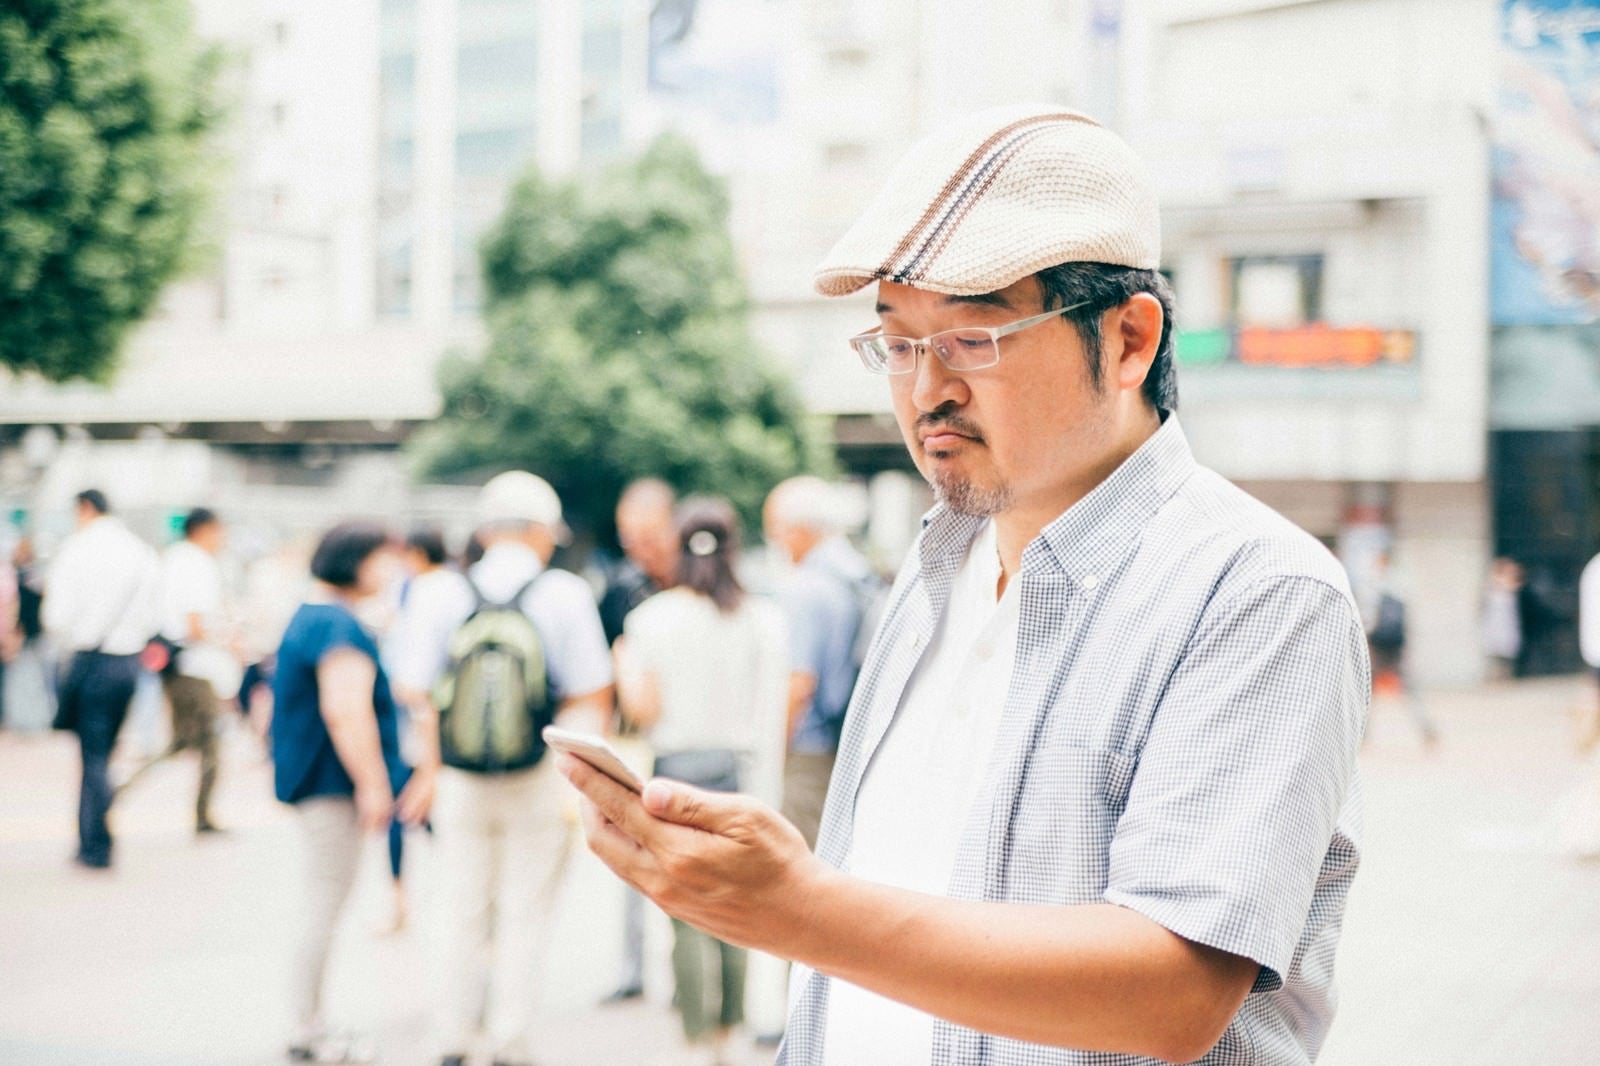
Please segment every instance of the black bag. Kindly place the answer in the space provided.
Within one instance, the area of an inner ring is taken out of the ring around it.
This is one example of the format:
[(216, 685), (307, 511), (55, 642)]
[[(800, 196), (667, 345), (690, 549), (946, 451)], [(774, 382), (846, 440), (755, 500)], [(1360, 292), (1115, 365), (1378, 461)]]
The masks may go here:
[(1369, 636), (1369, 641), (1373, 648), (1385, 652), (1398, 652), (1403, 648), (1406, 638), (1405, 606), (1397, 597), (1385, 591), (1380, 598), (1375, 622)]
[(740, 779), (738, 754), (725, 748), (682, 751), (658, 756), (654, 765), (654, 775), (678, 781), (711, 791), (738, 792)]

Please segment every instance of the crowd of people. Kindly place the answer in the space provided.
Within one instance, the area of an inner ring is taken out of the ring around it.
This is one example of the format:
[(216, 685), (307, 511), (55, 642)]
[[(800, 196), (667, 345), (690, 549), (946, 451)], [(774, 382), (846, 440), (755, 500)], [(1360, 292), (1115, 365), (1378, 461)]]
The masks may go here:
[[(268, 744), (277, 799), (292, 809), (305, 850), (290, 990), (297, 1025), (287, 1044), (291, 1061), (359, 1061), (366, 1045), (331, 1023), (322, 1006), (329, 953), (369, 834), (388, 834), (396, 929), (409, 919), (402, 872), (408, 829), (424, 829), (435, 871), (426, 919), (439, 952), (432, 1041), (440, 1066), (464, 1063), (480, 1049), (504, 1066), (533, 1062), (539, 968), (573, 838), (572, 798), (539, 737), (545, 723), (617, 738), (647, 772), (715, 790), (750, 792), (785, 810), (814, 842), (845, 710), (882, 582), (845, 536), (848, 509), (838, 485), (802, 476), (776, 486), (763, 511), (764, 538), (778, 563), (751, 593), (739, 516), (726, 499), (677, 496), (671, 485), (652, 477), (629, 485), (616, 506), (621, 560), (589, 579), (550, 563), (569, 536), (557, 492), (533, 473), (510, 470), (480, 490), (465, 551), (453, 555), (437, 527), (397, 533), (374, 521), (344, 521), (323, 533), (310, 558), (303, 596), (268, 654), (242, 640), (223, 580), (227, 526), (203, 506), (184, 516), (179, 539), (159, 552), (128, 528), (98, 489), (77, 494), (76, 528), (53, 557), (31, 607), (61, 662), (53, 725), (76, 734), (82, 754), (76, 863), (95, 871), (113, 866), (112, 803), (174, 757), (192, 751), (199, 763), (193, 827), (200, 836), (227, 832), (213, 808), (221, 766), (219, 738), (232, 721), (252, 722)], [(722, 1061), (745, 1018), (746, 952), (674, 921), (673, 995), (690, 1061)], [(141, 678), (156, 678), (170, 713), (170, 740), (114, 782), (111, 759)], [(627, 932), (613, 1004), (643, 995), (645, 902), (630, 893), (617, 916)], [(747, 978), (780, 986), (785, 973), (768, 965)]]

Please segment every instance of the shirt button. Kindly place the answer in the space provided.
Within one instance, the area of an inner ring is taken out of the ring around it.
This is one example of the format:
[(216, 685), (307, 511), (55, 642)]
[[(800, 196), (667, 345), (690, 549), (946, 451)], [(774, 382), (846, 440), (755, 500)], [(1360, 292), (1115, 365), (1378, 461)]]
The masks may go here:
[(1080, 583), (1085, 590), (1091, 591), (1098, 587), (1099, 580), (1096, 575), (1091, 574), (1085, 576)]
[(981, 661), (986, 661), (990, 659), (994, 653), (994, 645), (988, 641), (982, 641), (975, 646), (975, 655)]

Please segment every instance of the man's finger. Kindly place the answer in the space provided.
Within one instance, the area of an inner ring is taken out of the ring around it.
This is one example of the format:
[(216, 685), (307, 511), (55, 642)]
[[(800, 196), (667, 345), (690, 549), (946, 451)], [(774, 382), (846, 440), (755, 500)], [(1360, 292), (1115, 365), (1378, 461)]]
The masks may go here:
[(562, 752), (558, 757), (557, 768), (582, 795), (610, 823), (637, 843), (644, 843), (650, 836), (652, 820), (643, 810), (637, 795), (579, 759)]
[(644, 811), (658, 819), (714, 833), (721, 833), (744, 809), (745, 802), (733, 793), (721, 793), (700, 789), (678, 782), (657, 778), (648, 783), (641, 798)]

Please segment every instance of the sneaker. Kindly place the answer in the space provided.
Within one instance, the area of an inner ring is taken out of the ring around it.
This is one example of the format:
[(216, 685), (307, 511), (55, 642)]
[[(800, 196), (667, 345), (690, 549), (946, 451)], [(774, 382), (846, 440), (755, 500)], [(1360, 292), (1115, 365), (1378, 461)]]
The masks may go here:
[(619, 987), (600, 1000), (600, 1006), (611, 1006), (642, 998), (644, 990), (641, 984), (627, 984)]

